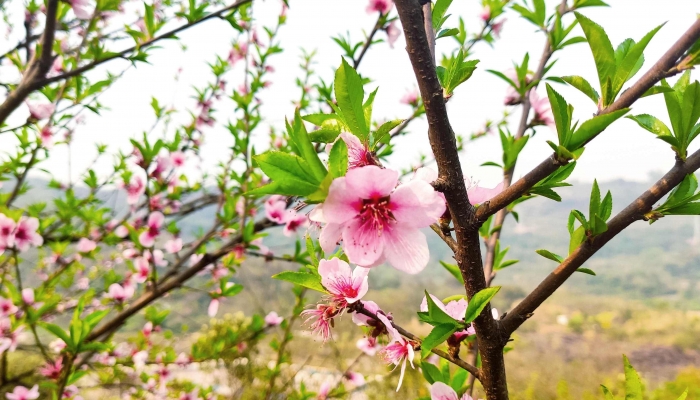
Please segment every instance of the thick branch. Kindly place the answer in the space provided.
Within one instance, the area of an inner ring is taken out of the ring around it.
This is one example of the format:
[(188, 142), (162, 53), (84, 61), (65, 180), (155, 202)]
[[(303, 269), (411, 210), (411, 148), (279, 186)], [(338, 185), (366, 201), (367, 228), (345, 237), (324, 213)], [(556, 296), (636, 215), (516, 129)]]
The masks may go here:
[(648, 190), (629, 205), (609, 222), (607, 231), (586, 241), (564, 260), (545, 280), (511, 311), (506, 316), (502, 321), (503, 326), (508, 333), (512, 333), (548, 298), (586, 261), (608, 242), (631, 224), (643, 219), (645, 213), (649, 212), (653, 206), (675, 187), (688, 175), (700, 168), (700, 150), (693, 154), (684, 162), (678, 160), (675, 166)]
[[(627, 90), (612, 104), (599, 112), (599, 116), (629, 107), (636, 101), (650, 88), (667, 76), (666, 72), (673, 68), (678, 60), (700, 37), (700, 20), (697, 20), (683, 35), (656, 63), (650, 70), (631, 87)], [(553, 155), (549, 157), (517, 182), (483, 205), (476, 212), (477, 221), (482, 222), (527, 192), (535, 184), (555, 171), (560, 166), (566, 164), (566, 162), (557, 161)]]

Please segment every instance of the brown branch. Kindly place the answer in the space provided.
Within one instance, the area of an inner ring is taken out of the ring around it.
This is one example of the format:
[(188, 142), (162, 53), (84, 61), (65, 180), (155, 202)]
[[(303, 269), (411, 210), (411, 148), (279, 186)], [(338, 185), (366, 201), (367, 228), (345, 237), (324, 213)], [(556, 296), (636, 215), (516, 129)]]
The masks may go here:
[(692, 154), (685, 162), (677, 160), (676, 165), (649, 189), (608, 222), (608, 231), (587, 240), (572, 253), (520, 303), (506, 315), (502, 322), (503, 326), (508, 333), (512, 333), (531, 316), (534, 311), (548, 298), (586, 261), (608, 242), (631, 224), (644, 218), (644, 214), (650, 211), (656, 202), (678, 185), (688, 175), (700, 168), (700, 150)]
[[(441, 350), (433, 348), (430, 352), (462, 368), (467, 371), (477, 379), (481, 380), (481, 373), (478, 368)], [(392, 321), (391, 322), (392, 326), (403, 336), (420, 344), (423, 340), (415, 335), (407, 331)], [(362, 307), (355, 307), (355, 312), (362, 314), (374, 319), (376, 321), (380, 321), (376, 315), (376, 314), (369, 311)]]
[[(598, 113), (599, 116), (629, 107), (649, 89), (665, 77), (667, 72), (673, 68), (678, 60), (700, 37), (700, 20), (697, 20), (665, 54), (657, 61), (655, 65), (613, 103)], [(553, 154), (515, 183), (489, 201), (483, 204), (476, 212), (477, 221), (483, 222), (498, 211), (523, 195), (538, 182), (551, 174), (559, 167), (569, 162), (564, 160), (557, 160)]]
[[(396, 0), (395, 4), (402, 24), (407, 45), (407, 51), (414, 70), (423, 101), (429, 126), (429, 138), (438, 168), (439, 176), (445, 183), (444, 194), (452, 217), (457, 245), (455, 258), (464, 279), (467, 296), (471, 299), (476, 293), (486, 288), (482, 262), (478, 226), (474, 222), (474, 208), (469, 202), (458, 153), (456, 139), (449, 122), (442, 88), (437, 78), (435, 67), (424, 26), (423, 10), (417, 0)], [(487, 305), (481, 315), (477, 317), (473, 324), (477, 333), (477, 340), (482, 351), (482, 368), (480, 377), (489, 400), (508, 399), (503, 351), (508, 336), (503, 335), (499, 323), (492, 318), (490, 305)]]

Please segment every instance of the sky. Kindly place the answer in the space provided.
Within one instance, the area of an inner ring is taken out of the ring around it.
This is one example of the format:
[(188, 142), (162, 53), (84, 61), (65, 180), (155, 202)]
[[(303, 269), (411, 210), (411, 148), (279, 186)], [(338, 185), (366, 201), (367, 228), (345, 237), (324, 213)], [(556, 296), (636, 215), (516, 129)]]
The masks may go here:
[[(71, 174), (73, 179), (93, 161), (95, 143), (107, 143), (111, 151), (130, 149), (129, 139), (139, 137), (153, 125), (154, 118), (150, 105), (151, 97), (180, 109), (193, 104), (193, 87), (202, 87), (211, 77), (206, 63), (227, 55), (235, 33), (225, 21), (213, 20), (181, 33), (181, 44), (166, 41), (154, 52), (149, 64), (141, 64), (126, 71), (123, 78), (99, 99), (111, 109), (99, 116), (88, 114), (84, 124), (75, 129), (69, 164), (67, 146), (57, 146), (42, 166), (63, 181)], [(331, 80), (335, 68), (340, 64), (341, 50), (330, 37), (349, 32), (352, 38), (360, 40), (376, 21), (376, 14), (368, 15), (365, 10), (368, 0), (292, 0), (287, 23), (280, 31), (282, 54), (274, 56), (271, 62), (276, 71), (271, 76), (272, 86), (262, 94), (263, 112), (268, 123), (279, 128), (294, 109), (291, 102), (299, 93), (293, 81), (302, 74), (298, 66), (301, 49), (317, 50), (316, 71), (327, 81)], [(532, 70), (536, 67), (545, 42), (544, 34), (509, 10), (501, 37), (494, 49), (483, 43), (475, 45), (473, 58), (481, 60), (479, 67), (469, 81), (458, 88), (448, 104), (448, 111), (454, 131), (466, 136), (482, 127), (486, 119), (497, 119), (502, 115), (506, 83), (488, 73), (487, 69), (505, 70), (529, 52)], [(659, 176), (674, 164), (674, 155), (668, 146), (630, 120), (622, 119), (588, 145), (571, 178), (583, 181), (608, 181), (616, 179), (641, 180)], [(632, 82), (639, 78), (693, 22), (700, 9), (700, 2), (693, 0), (611, 0), (612, 8), (586, 8), (581, 12), (605, 28), (614, 46), (629, 37), (637, 40), (657, 25), (667, 22), (647, 47), (645, 64)], [(402, 36), (392, 49), (385, 43), (373, 46), (358, 70), (374, 80), (365, 91), (380, 87), (374, 103), (375, 120), (406, 118), (411, 108), (400, 103), (401, 96), (417, 86)], [(461, 156), (464, 173), (488, 187), (497, 184), (501, 178), (500, 169), (479, 166), (486, 161), (500, 161), (500, 141), (495, 135), (467, 144)], [(581, 75), (597, 86), (595, 67), (587, 43), (572, 45), (554, 56), (559, 60), (551, 71), (554, 76)], [(427, 123), (421, 120), (410, 124), (410, 135), (396, 142), (396, 152), (389, 160), (389, 167), (404, 168), (415, 164), (419, 155), (428, 152)], [(546, 127), (541, 127), (521, 154), (515, 176), (521, 176), (552, 153), (545, 140), (555, 140), (555, 133)], [(200, 167), (206, 170), (225, 158), (232, 139), (224, 127), (207, 129)], [(463, 17), (470, 33), (479, 30), (480, 1), (472, 0), (454, 1), (446, 27), (457, 27), (457, 16)], [(574, 119), (586, 120), (597, 110), (594, 104), (581, 93), (570, 87), (554, 83), (556, 89), (575, 107)], [(268, 25), (278, 17), (280, 0), (254, 0), (254, 14), (258, 26)], [(632, 114), (650, 113), (668, 122), (663, 99), (660, 95), (643, 99), (633, 106)], [(97, 79), (108, 71), (118, 73), (128, 65), (123, 61), (114, 61), (90, 74)], [(438, 53), (452, 51), (457, 43), (451, 37), (438, 40)], [(225, 123), (231, 110), (231, 101), (218, 107), (218, 120)], [(239, 87), (243, 72), (238, 68), (230, 79), (229, 88)], [(267, 129), (259, 129), (255, 138), (258, 148), (265, 146)], [(108, 171), (111, 160), (106, 159), (94, 166), (100, 174)], [(26, 117), (26, 109), (15, 113), (9, 123), (22, 122)], [(12, 146), (12, 138), (5, 135), (0, 139), (2, 147)], [(514, 132), (519, 118), (515, 107), (511, 127)], [(151, 135), (163, 135), (162, 126), (157, 126)], [(546, 1), (549, 8), (560, 2)], [(574, 16), (568, 15), (564, 21), (570, 23)], [(574, 34), (581, 35), (580, 28), (575, 28)], [(543, 86), (537, 92), (546, 94)], [(179, 79), (174, 79), (181, 68)]]

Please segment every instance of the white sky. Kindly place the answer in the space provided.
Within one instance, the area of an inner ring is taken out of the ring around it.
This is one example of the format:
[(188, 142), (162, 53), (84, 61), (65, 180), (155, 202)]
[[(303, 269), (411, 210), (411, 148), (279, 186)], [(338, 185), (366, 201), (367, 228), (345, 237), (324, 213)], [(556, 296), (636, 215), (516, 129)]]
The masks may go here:
[[(180, 35), (186, 51), (173, 41), (163, 42), (150, 59), (151, 65), (139, 64), (101, 98), (101, 102), (112, 109), (101, 116), (89, 115), (85, 125), (79, 126), (74, 135), (72, 169), (74, 175), (93, 160), (95, 142), (110, 144), (110, 151), (129, 149), (128, 138), (138, 137), (153, 124), (154, 119), (150, 104), (152, 95), (163, 104), (173, 104), (179, 108), (192, 104), (193, 86), (202, 87), (211, 77), (206, 63), (214, 60), (216, 55), (226, 57), (235, 33), (225, 21), (212, 20)], [(274, 56), (271, 63), (277, 70), (271, 77), (273, 84), (262, 96), (265, 114), (269, 123), (281, 128), (284, 117), (293, 114), (292, 100), (299, 96), (293, 81), (302, 73), (298, 67), (301, 48), (318, 51), (316, 70), (329, 82), (342, 52), (330, 37), (349, 31), (357, 41), (373, 26), (377, 16), (365, 14), (366, 0), (292, 0), (287, 23), (280, 32), (284, 53)], [(486, 119), (497, 119), (501, 114), (506, 84), (484, 70), (489, 69), (505, 70), (528, 51), (531, 56), (531, 69), (536, 68), (544, 43), (544, 36), (509, 10), (502, 38), (493, 49), (482, 43), (475, 46), (475, 57), (482, 61), (471, 79), (457, 90), (448, 107), (454, 131), (468, 135), (481, 127)], [(578, 180), (646, 179), (650, 172), (669, 168), (674, 162), (673, 154), (668, 146), (629, 120), (620, 120), (589, 145), (573, 176)], [(586, 8), (581, 11), (606, 29), (614, 46), (629, 36), (637, 40), (657, 25), (669, 21), (647, 47), (646, 62), (636, 78), (640, 77), (692, 23), (700, 9), (700, 2), (693, 0), (611, 0), (612, 8)], [(360, 72), (371, 77), (380, 88), (374, 107), (375, 119), (399, 118), (409, 116), (410, 108), (398, 102), (404, 93), (416, 85), (402, 36), (393, 50), (385, 42), (373, 47), (362, 62)], [(478, 166), (486, 161), (500, 161), (500, 145), (497, 135), (468, 144), (462, 158), (465, 173), (493, 186), (500, 180), (500, 169)], [(582, 75), (597, 88), (597, 80), (591, 54), (586, 44), (577, 44), (555, 55), (560, 60), (550, 73), (557, 76)], [(411, 124), (411, 134), (399, 141), (390, 166), (401, 168), (413, 164), (419, 154), (428, 150), (425, 120)], [(203, 168), (211, 167), (226, 156), (231, 140), (227, 131), (221, 127), (207, 129), (203, 153)], [(522, 175), (552, 152), (545, 142), (555, 134), (543, 126), (521, 155), (516, 176)], [(480, 28), (477, 16), (481, 6), (477, 0), (458, 1), (449, 9), (453, 15), (446, 26), (457, 26), (457, 16), (463, 16), (471, 33)], [(555, 88), (576, 107), (575, 118), (588, 118), (596, 110), (591, 101), (573, 88), (555, 84)], [(52, 152), (51, 159), (41, 165), (63, 180), (67, 178), (67, 146), (58, 146)], [(667, 121), (662, 95), (640, 100), (633, 108), (633, 114), (651, 113)], [(277, 0), (255, 1), (255, 14), (261, 26), (276, 18), (281, 3)], [(456, 43), (450, 38), (438, 40), (438, 51), (451, 51)], [(229, 80), (228, 90), (238, 87), (242, 78), (240, 66)], [(219, 122), (225, 123), (231, 102), (217, 107)], [(116, 73), (126, 66), (125, 62), (115, 61), (106, 68)], [(26, 116), (24, 109), (14, 115), (12, 121), (21, 123)], [(257, 143), (265, 143), (266, 129), (259, 129)], [(7, 150), (12, 140), (6, 136), (0, 139), (0, 145)], [(180, 81), (173, 80), (179, 67), (183, 69)], [(513, 128), (520, 117), (514, 115), (512, 121)], [(98, 70), (92, 76), (104, 75), (104, 70)], [(550, 8), (559, 1), (547, 1)], [(109, 163), (98, 166), (104, 172)], [(569, 15), (565, 21), (570, 22), (574, 16)], [(154, 135), (163, 132), (156, 128)]]

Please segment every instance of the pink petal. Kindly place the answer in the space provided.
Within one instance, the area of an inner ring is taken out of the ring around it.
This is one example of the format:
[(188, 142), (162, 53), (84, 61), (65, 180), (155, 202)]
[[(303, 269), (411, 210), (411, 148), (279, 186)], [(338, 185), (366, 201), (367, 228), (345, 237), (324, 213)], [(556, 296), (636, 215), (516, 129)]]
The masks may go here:
[(392, 340), (401, 344), (405, 344), (406, 342), (402, 336), (399, 333), (393, 326), (389, 320), (385, 315), (381, 313), (377, 313), (376, 315), (379, 320), (384, 324)]
[(454, 389), (442, 382), (436, 382), (430, 387), (431, 400), (459, 400), (457, 394)]
[[(343, 223), (357, 216), (359, 208), (361, 204), (361, 199), (357, 191), (351, 190), (348, 188), (346, 176), (334, 180), (331, 184), (328, 196), (323, 204), (323, 218), (330, 223)], [(350, 172), (362, 169), (362, 168), (351, 170)]]
[(503, 181), (495, 187), (491, 189), (481, 187), (477, 185), (473, 186), (467, 190), (469, 200), (472, 205), (480, 204), (484, 202), (489, 200), (497, 195), (502, 192), (503, 188)]
[(367, 267), (374, 265), (381, 256), (384, 250), (385, 237), (389, 230), (382, 231), (381, 234), (369, 224), (365, 224), (360, 219), (356, 219), (345, 225), (342, 233), (343, 241), (343, 247), (350, 261), (355, 264)]
[(160, 212), (154, 212), (149, 215), (148, 222), (148, 226), (150, 227), (154, 227), (159, 228), (163, 225), (164, 221), (164, 215)]
[(139, 236), (139, 240), (140, 244), (144, 247), (151, 247), (154, 245), (155, 241), (155, 237), (151, 235), (148, 231), (143, 231)]
[(324, 252), (328, 253), (333, 251), (336, 247), (338, 242), (341, 240), (343, 225), (333, 223), (329, 223), (322, 228), (319, 238), (319, 242)]
[(433, 188), (430, 184), (422, 180), (415, 179), (398, 187), (390, 197), (392, 212), (397, 221), (408, 224), (413, 227), (420, 228), (429, 226), (434, 223), (444, 214), (446, 207), (444, 200)]
[(453, 301), (448, 302), (445, 306), (446, 313), (456, 320), (460, 320), (464, 319), (466, 310), (468, 306), (468, 302), (464, 299)]
[(208, 313), (209, 317), (214, 317), (218, 313), (219, 305), (220, 302), (219, 299), (212, 299), (208, 307)]
[[(442, 310), (446, 312), (447, 312), (445, 306), (441, 300), (435, 296), (431, 294), (430, 295), (430, 296), (434, 303)], [(426, 297), (424, 296), (420, 306), (420, 311), (423, 312), (428, 312), (429, 309)], [(464, 317), (464, 315), (461, 316)]]
[(335, 282), (344, 278), (349, 281), (352, 276), (352, 272), (349, 264), (335, 257), (330, 260), (321, 260), (319, 264), (318, 271), (322, 278), (322, 284), (327, 288), (333, 287)]
[(398, 172), (390, 169), (383, 169), (373, 165), (369, 165), (361, 168), (356, 168), (348, 171), (346, 175), (346, 180), (347, 190), (357, 196), (363, 199), (378, 198), (384, 197), (390, 195), (398, 182)]
[(403, 225), (397, 224), (393, 229), (384, 231), (384, 254), (388, 262), (395, 268), (401, 271), (411, 274), (415, 274), (423, 270), (429, 261), (429, 251), (426, 237), (421, 231), (415, 228)]

